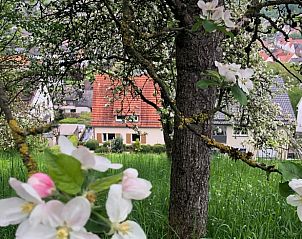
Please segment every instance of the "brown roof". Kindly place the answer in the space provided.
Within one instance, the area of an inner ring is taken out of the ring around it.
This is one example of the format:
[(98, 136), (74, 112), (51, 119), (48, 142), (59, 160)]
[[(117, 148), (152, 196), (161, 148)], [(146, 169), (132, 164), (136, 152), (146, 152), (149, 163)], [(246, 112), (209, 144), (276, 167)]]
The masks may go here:
[[(118, 115), (126, 116), (137, 115), (138, 117), (138, 122), (133, 123), (139, 127), (150, 127), (159, 128), (161, 127), (160, 118), (157, 112), (153, 107), (142, 101), (138, 95), (136, 95), (134, 89), (130, 86), (126, 86), (126, 90), (113, 94), (116, 89), (120, 88), (121, 84), (119, 80), (110, 79), (109, 75), (96, 75), (93, 87), (92, 114), (92, 120), (91, 125), (95, 127), (126, 127), (125, 122), (117, 122), (115, 118)], [(144, 96), (150, 101), (158, 105), (158, 95), (159, 93), (154, 84), (153, 80), (147, 76), (143, 75), (138, 77), (134, 77), (130, 80), (135, 81), (135, 85), (141, 89)], [(109, 105), (109, 98), (113, 101)], [(129, 123), (127, 123), (128, 127)]]

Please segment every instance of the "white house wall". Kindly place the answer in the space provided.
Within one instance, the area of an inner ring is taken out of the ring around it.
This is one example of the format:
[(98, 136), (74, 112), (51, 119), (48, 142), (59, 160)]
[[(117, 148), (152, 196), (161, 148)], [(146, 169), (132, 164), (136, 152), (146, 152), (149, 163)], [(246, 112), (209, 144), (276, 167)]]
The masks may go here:
[(297, 125), (296, 132), (302, 133), (302, 98), (301, 98), (297, 106), (298, 108), (297, 121)]
[[(164, 144), (164, 139), (162, 130), (159, 128), (139, 128), (139, 131), (143, 133), (147, 133), (146, 138), (146, 144), (154, 145), (155, 144)], [(129, 128), (120, 128), (116, 127), (112, 128), (108, 127), (95, 127), (94, 130), (94, 138), (97, 139), (97, 134), (101, 133), (101, 134), (105, 133), (109, 133), (120, 134), (123, 139), (124, 145), (126, 142), (126, 134), (135, 134), (135, 131)]]

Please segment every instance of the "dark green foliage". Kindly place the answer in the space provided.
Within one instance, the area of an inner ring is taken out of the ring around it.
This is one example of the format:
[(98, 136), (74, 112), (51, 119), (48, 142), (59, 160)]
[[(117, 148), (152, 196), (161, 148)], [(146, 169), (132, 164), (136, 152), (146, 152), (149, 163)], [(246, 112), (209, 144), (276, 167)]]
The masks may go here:
[(152, 151), (152, 146), (147, 144), (148, 145), (141, 145), (141, 152), (144, 153), (151, 153)]
[(101, 145), (103, 146), (100, 146), (95, 149), (95, 153), (108, 153), (110, 151), (108, 147)]
[(156, 144), (152, 146), (152, 152), (154, 153), (161, 154), (159, 153), (164, 153), (166, 152), (166, 148), (165, 145), (161, 144)]
[(95, 150), (99, 145), (99, 144), (97, 140), (90, 139), (92, 140), (88, 140), (85, 144), (85, 146), (91, 150)]
[(112, 152), (118, 153), (123, 152), (124, 149), (123, 144), (123, 139), (120, 137), (118, 137), (114, 139), (111, 142), (111, 148)]

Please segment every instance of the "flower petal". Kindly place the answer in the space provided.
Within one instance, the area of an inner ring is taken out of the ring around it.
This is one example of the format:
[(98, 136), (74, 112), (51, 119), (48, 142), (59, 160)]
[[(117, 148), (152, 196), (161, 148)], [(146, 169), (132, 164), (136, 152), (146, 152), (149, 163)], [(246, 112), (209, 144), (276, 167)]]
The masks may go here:
[(26, 183), (24, 183), (14, 178), (10, 178), (9, 181), (10, 186), (16, 191), (17, 195), (29, 202), (32, 202), (37, 204), (43, 202), (38, 193), (34, 190), (32, 186)]
[(116, 231), (112, 238), (113, 239), (145, 239), (147, 238), (144, 232), (140, 226), (140, 225), (133, 221), (128, 220), (122, 224), (126, 224), (128, 225), (124, 225), (129, 228), (126, 232)]
[(150, 182), (144, 179), (140, 178), (126, 178), (126, 179), (122, 181), (123, 197), (127, 199), (131, 199), (140, 200), (147, 198), (151, 193), (150, 188), (151, 190), (152, 186)]
[(78, 231), (85, 226), (90, 216), (91, 212), (91, 207), (89, 201), (85, 198), (81, 196), (78, 196), (69, 201), (65, 206), (62, 213), (63, 218), (67, 225), (73, 229), (73, 230)]
[(59, 147), (60, 145), (60, 150), (63, 154), (72, 155), (72, 152), (77, 149), (76, 148), (67, 138), (68, 137), (63, 136), (59, 136), (58, 143)]
[(138, 176), (138, 172), (137, 170), (132, 168), (129, 168), (123, 171), (123, 176), (125, 176), (131, 178), (137, 178)]
[(289, 185), (297, 194), (302, 195), (302, 179), (292, 179), (289, 183)]
[(70, 231), (70, 239), (101, 239), (98, 236), (92, 233), (79, 231), (80, 232), (76, 232), (72, 231), (71, 233)]
[(115, 223), (117, 222), (121, 222), (125, 220), (132, 209), (132, 205), (131, 200), (125, 199), (122, 196), (122, 185), (118, 184), (112, 184), (109, 190), (108, 197), (106, 203), (106, 208), (107, 214), (111, 222)]
[(13, 198), (9, 198), (0, 200), (0, 226), (3, 227), (10, 225), (13, 225), (18, 224), (24, 220), (28, 215), (28, 213), (26, 213), (22, 212), (22, 205), (27, 202), (26, 201), (17, 197), (11, 197)]
[(82, 166), (82, 168), (87, 169), (92, 169), (95, 164), (95, 160), (94, 155), (85, 147), (81, 146), (72, 152), (72, 156), (79, 160), (81, 162)]
[(298, 206), (297, 209), (297, 213), (300, 221), (302, 222), (302, 206)]
[(16, 239), (42, 239), (40, 238), (47, 239), (55, 239), (56, 237), (56, 229), (40, 224), (33, 226), (30, 224), (28, 220), (26, 220), (18, 226), (16, 233)]
[(104, 172), (108, 170), (109, 168), (114, 169), (119, 169), (124, 165), (120, 164), (112, 164), (107, 158), (99, 156), (95, 156), (94, 159), (95, 159), (95, 163), (93, 167), (92, 168), (97, 171), (102, 172)]
[(286, 199), (287, 203), (293, 206), (302, 206), (302, 200), (301, 196), (297, 195), (289, 195)]
[(64, 222), (61, 216), (64, 207), (63, 203), (57, 200), (52, 200), (44, 204), (40, 204), (36, 206), (30, 215), (29, 220), (30, 224), (34, 226), (40, 223), (41, 223), (48, 226), (55, 227), (60, 226), (58, 225), (63, 225)]

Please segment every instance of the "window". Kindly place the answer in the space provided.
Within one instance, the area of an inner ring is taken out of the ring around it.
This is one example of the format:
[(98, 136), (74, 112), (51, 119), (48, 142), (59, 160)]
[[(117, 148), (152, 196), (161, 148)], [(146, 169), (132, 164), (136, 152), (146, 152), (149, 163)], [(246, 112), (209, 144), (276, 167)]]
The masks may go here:
[(115, 139), (115, 134), (113, 133), (103, 133), (103, 142), (109, 141)]
[(138, 139), (139, 142), (140, 140), (140, 135), (138, 134), (132, 134), (132, 142), (134, 142)]
[(233, 135), (240, 136), (246, 136), (248, 135), (248, 131), (247, 128), (234, 127), (233, 131)]
[(131, 115), (127, 116), (123, 115), (117, 115), (116, 117), (116, 121), (119, 122), (138, 122), (138, 116), (136, 115)]
[(76, 109), (70, 109), (71, 114), (72, 113), (76, 113)]

